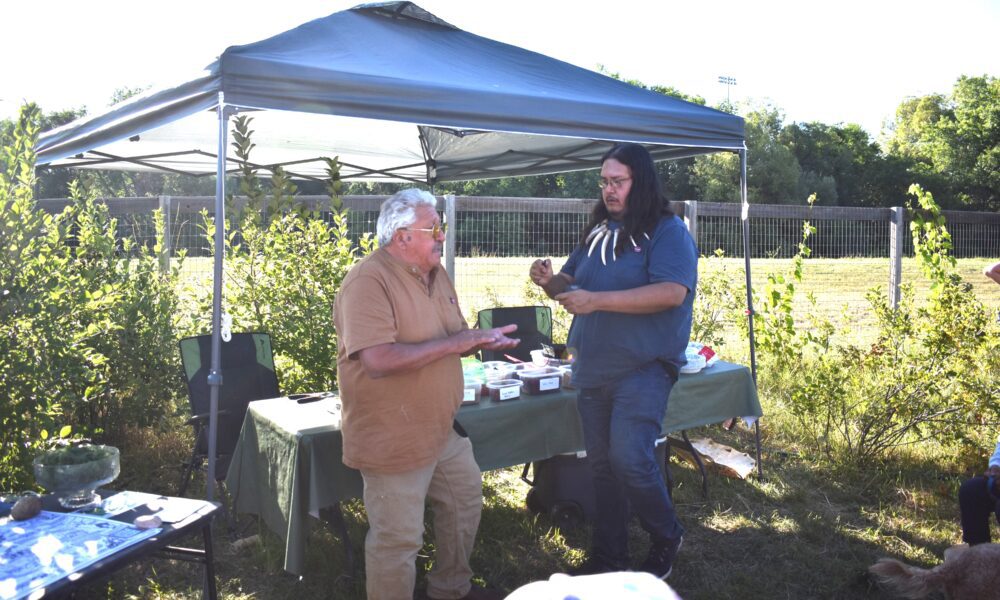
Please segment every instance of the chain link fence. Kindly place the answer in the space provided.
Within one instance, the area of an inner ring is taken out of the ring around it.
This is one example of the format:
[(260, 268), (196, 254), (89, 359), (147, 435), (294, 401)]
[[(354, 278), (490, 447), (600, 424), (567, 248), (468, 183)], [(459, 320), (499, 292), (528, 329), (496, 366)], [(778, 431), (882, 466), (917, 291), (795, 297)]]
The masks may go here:
[[(797, 290), (796, 309), (800, 318), (812, 313), (848, 323), (862, 331), (873, 323), (864, 294), (873, 287), (889, 293), (894, 252), (902, 255), (900, 281), (921, 289), (922, 284), (905, 218), (896, 222), (899, 246), (893, 251), (892, 226), (899, 209), (752, 205), (749, 212), (751, 269), (755, 287), (760, 289), (768, 273), (788, 273), (802, 238), (805, 221), (817, 228), (807, 242), (812, 254), (805, 263), (802, 283)], [(456, 197), (451, 201), (441, 197), (440, 207), (450, 219), (446, 252), (463, 308), (470, 319), (482, 307), (528, 303), (528, 269), (534, 258), (551, 257), (557, 268), (578, 242), (595, 200), (491, 197)], [(187, 256), (185, 267), (189, 280), (210, 282), (212, 267), (204, 216), (214, 211), (213, 197), (102, 198), (118, 222), (119, 235), (151, 248), (156, 238), (154, 211), (163, 210), (169, 257), (183, 249)], [(701, 270), (723, 269), (745, 294), (742, 230), (739, 204), (690, 202), (672, 202), (672, 209), (687, 221), (703, 256), (723, 256), (702, 261)], [(995, 310), (1000, 308), (1000, 287), (982, 276), (983, 267), (1000, 260), (1000, 214), (944, 211), (954, 246), (951, 253), (959, 259), (959, 272), (982, 302)], [(378, 209), (385, 196), (344, 196), (352, 237), (376, 231)], [(329, 219), (329, 201), (327, 197), (303, 196), (298, 201)], [(38, 205), (49, 212), (58, 212), (69, 203), (66, 199), (40, 200)]]

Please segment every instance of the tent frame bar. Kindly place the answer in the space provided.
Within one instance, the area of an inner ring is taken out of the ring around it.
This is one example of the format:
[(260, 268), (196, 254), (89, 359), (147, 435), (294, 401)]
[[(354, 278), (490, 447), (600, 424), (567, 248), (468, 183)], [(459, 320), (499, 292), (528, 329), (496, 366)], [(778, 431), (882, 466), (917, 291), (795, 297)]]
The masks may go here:
[[(755, 389), (757, 389), (757, 371), (755, 347), (754, 316), (750, 253), (749, 209), (747, 175), (748, 171), (747, 162), (747, 150), (744, 142), (744, 148), (739, 151), (740, 171), (741, 223), (745, 268), (746, 302), (746, 312), (748, 323), (748, 334), (752, 381)], [(754, 421), (755, 446), (757, 463), (758, 479), (763, 481), (763, 476), (761, 456), (761, 443), (759, 419)]]
[[(92, 168), (96, 165), (124, 162), (148, 168), (156, 172), (164, 172), (199, 178), (218, 174), (218, 170), (207, 173), (198, 173), (145, 162), (150, 159), (188, 156), (193, 155), (218, 159), (219, 154), (196, 150), (192, 150), (127, 157), (92, 150), (87, 153), (95, 156), (80, 156), (75, 162), (48, 167), (54, 169), (87, 167)], [(381, 169), (369, 168), (354, 164), (341, 162), (341, 167), (347, 167), (357, 172), (344, 175), (340, 179), (349, 179), (380, 175), (388, 179), (402, 180), (421, 185), (427, 185), (426, 181), (394, 172), (424, 166), (424, 162), (407, 164)], [(278, 163), (266, 164), (247, 162), (253, 168), (270, 170), (276, 167), (284, 168), (289, 165), (306, 164), (320, 162), (319, 158), (314, 158)], [(293, 171), (286, 169), (288, 175), (298, 179), (323, 182), (325, 178)], [(239, 173), (239, 166), (224, 171), (228, 174)], [(227, 157), (226, 162), (238, 163), (237, 159)]]
[(225, 200), (226, 148), (228, 137), (228, 123), (230, 115), (235, 113), (235, 109), (226, 105), (224, 101), (224, 93), (220, 91), (218, 95), (218, 153), (214, 224), (215, 228), (213, 284), (211, 365), (208, 377), (210, 396), (208, 454), (208, 471), (206, 477), (206, 495), (208, 501), (214, 501), (219, 395), (223, 380), (221, 371), (223, 271), (225, 250)]

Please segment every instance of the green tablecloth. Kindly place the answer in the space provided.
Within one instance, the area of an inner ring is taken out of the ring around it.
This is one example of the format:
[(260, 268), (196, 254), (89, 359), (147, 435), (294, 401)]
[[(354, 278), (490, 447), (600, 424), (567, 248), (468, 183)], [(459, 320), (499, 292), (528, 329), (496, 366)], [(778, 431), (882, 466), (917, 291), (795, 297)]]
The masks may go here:
[[(301, 575), (305, 561), (305, 542), (309, 525), (308, 515), (343, 500), (362, 496), (363, 486), (360, 473), (342, 465), (339, 399), (335, 396), (302, 405), (285, 398), (258, 401), (250, 403), (226, 481), (236, 512), (259, 514), (271, 529), (286, 540), (285, 570)], [(476, 460), (483, 471), (511, 466), (583, 449), (582, 432), (576, 409), (575, 389), (499, 402), (483, 401), (461, 407), (457, 418), (472, 439)], [(720, 422), (735, 416), (756, 417), (763, 415), (748, 368), (721, 361), (697, 374), (682, 374), (669, 399), (663, 430), (669, 432)]]

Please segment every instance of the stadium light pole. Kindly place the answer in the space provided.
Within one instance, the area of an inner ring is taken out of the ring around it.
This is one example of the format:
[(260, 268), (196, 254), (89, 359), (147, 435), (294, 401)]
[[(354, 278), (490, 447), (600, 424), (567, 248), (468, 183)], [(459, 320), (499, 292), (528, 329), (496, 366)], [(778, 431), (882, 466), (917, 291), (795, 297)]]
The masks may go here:
[(727, 105), (731, 103), (730, 100), (730, 91), (731, 87), (737, 84), (735, 77), (725, 76), (719, 76), (718, 79), (719, 83), (726, 85), (727, 89)]

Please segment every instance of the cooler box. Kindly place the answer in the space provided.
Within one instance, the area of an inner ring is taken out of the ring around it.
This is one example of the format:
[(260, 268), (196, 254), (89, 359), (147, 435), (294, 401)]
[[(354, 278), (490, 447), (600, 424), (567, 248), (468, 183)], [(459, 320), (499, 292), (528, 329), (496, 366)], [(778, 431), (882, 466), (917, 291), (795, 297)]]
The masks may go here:
[[(556, 526), (566, 532), (586, 522), (593, 522), (596, 515), (596, 503), (592, 476), (585, 452), (559, 455), (524, 465), (521, 479), (532, 486), (526, 497), (526, 505), (532, 512), (548, 514)], [(666, 449), (667, 437), (663, 436), (656, 441), (654, 455), (667, 482)], [(529, 466), (534, 478), (528, 479)]]

